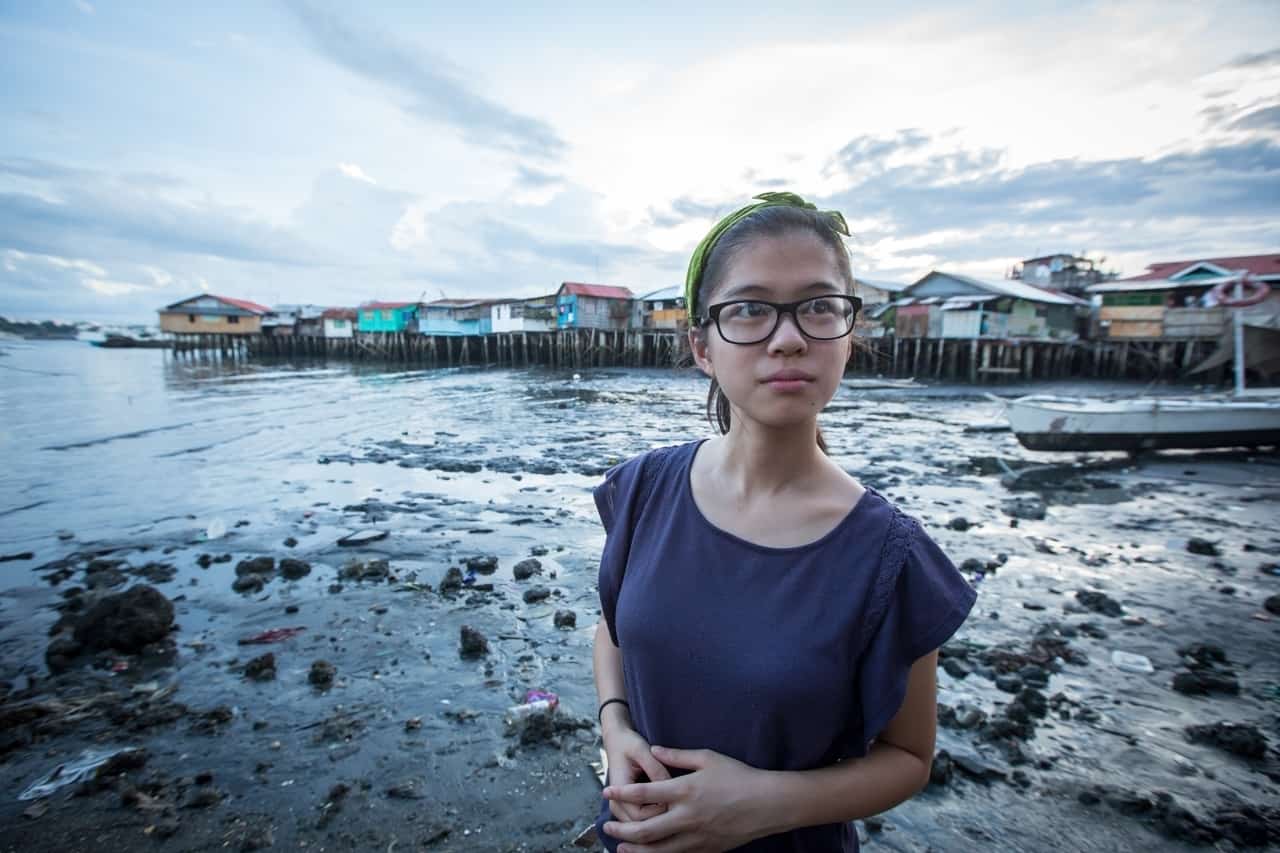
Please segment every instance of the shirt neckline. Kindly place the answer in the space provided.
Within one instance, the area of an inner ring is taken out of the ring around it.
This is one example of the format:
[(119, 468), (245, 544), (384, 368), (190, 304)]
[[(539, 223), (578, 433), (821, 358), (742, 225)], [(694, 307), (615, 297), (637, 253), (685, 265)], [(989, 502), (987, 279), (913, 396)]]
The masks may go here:
[(785, 554), (805, 551), (817, 548), (825, 544), (841, 532), (870, 500), (870, 496), (874, 494), (879, 497), (872, 488), (863, 485), (864, 492), (841, 520), (829, 531), (817, 539), (800, 545), (778, 547), (765, 545), (747, 540), (714, 524), (704, 515), (693, 494), (691, 478), (693, 462), (700, 448), (708, 439), (704, 438), (693, 442), (681, 475), (683, 495), (692, 508), (693, 515), (706, 527), (719, 536), (744, 547), (768, 554)]

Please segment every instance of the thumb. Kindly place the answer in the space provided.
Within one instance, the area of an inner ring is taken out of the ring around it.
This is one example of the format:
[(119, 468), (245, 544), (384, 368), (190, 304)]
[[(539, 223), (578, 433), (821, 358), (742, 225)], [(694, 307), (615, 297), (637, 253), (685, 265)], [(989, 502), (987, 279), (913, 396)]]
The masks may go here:
[(696, 770), (701, 769), (706, 765), (707, 755), (707, 750), (689, 750), (668, 748), (656, 745), (650, 748), (654, 756), (667, 765), (685, 769)]

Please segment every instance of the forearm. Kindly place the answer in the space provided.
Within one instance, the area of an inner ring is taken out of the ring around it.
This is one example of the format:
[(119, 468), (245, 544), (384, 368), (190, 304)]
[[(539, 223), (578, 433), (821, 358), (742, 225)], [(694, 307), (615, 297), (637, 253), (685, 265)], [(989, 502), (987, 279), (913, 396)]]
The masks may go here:
[(809, 771), (765, 772), (760, 780), (761, 818), (765, 826), (765, 834), (774, 834), (808, 826), (845, 822), (863, 818), (885, 811), (910, 798), (927, 784), (930, 768), (928, 762), (906, 750), (888, 743), (878, 742), (873, 745), (865, 758), (847, 760), (835, 765)]
[[(612, 698), (627, 699), (623, 670), (621, 650), (613, 644), (605, 622), (602, 618), (597, 624), (593, 652), (593, 670), (598, 699), (597, 705)], [(604, 709), (600, 720), (602, 735), (607, 735), (612, 728), (621, 725), (631, 728), (631, 719), (628, 706), (620, 703), (613, 703)]]

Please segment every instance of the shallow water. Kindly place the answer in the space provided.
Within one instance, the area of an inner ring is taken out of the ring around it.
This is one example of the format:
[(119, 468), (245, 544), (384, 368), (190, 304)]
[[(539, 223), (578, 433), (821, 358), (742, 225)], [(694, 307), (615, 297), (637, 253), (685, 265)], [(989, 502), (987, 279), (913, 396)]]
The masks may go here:
[[(379, 793), (402, 776), (430, 780), (431, 800), (455, 827), (440, 849), (549, 848), (590, 816), (597, 790), (586, 765), (596, 752), (590, 732), (569, 737), (559, 750), (509, 754), (501, 713), (527, 688), (554, 688), (572, 713), (591, 714), (590, 642), (596, 616), (595, 565), (603, 538), (588, 492), (608, 466), (645, 449), (710, 434), (703, 415), (705, 380), (690, 372), (642, 370), (376, 370), (337, 365), (191, 363), (154, 350), (97, 350), (77, 342), (14, 346), (1, 361), (0, 556), (33, 551), (33, 559), (0, 563), (0, 677), (15, 687), (44, 679), (43, 653), (58, 591), (42, 580), (59, 559), (109, 547), (135, 568), (153, 560), (174, 565), (175, 578), (158, 584), (178, 609), (178, 658), (173, 668), (121, 673), (124, 682), (170, 681), (193, 709), (228, 703), (237, 713), (220, 741), (179, 731), (148, 734), (158, 765), (177, 767), (196, 749), (230, 795), (222, 810), (276, 821), (276, 841), (307, 840), (316, 829), (309, 818), (281, 821), (279, 814), (310, 814), (334, 780), (372, 780), (352, 850), (409, 838), (418, 830)], [(867, 844), (899, 849), (1183, 849), (1141, 821), (1076, 799), (1080, 787), (1104, 781), (1148, 793), (1164, 789), (1192, 808), (1225, 800), (1275, 801), (1274, 757), (1255, 765), (1185, 739), (1182, 726), (1221, 719), (1255, 723), (1275, 742), (1280, 691), (1280, 622), (1257, 617), (1280, 579), (1258, 570), (1277, 561), (1280, 466), (1274, 454), (1167, 453), (1133, 462), (1118, 454), (1065, 455), (1027, 452), (1006, 432), (965, 432), (999, 418), (1000, 406), (968, 386), (929, 386), (915, 389), (841, 390), (821, 422), (834, 459), (921, 519), (956, 563), (1008, 556), (996, 572), (967, 570), (981, 595), (957, 642), (1022, 644), (1046, 622), (1104, 625), (1107, 637), (1072, 639), (1090, 663), (1064, 666), (1047, 688), (1097, 712), (1093, 722), (1046, 720), (1036, 728), (1026, 787), (959, 780), (899, 806)], [(1196, 699), (1169, 690), (1179, 646), (1196, 640), (1223, 644), (1241, 678), (1241, 696)], [(238, 560), (263, 555), (308, 559), (312, 574), (245, 597), (229, 589)], [(307, 628), (300, 637), (277, 645), (278, 680), (247, 683), (239, 669), (260, 648), (236, 646), (236, 639), (283, 624)], [(449, 598), (422, 591), (466, 558), (497, 556), (493, 593)], [(997, 712), (1011, 697), (977, 674), (961, 680), (940, 671), (940, 702)], [(1, 798), (47, 769), (50, 757), (40, 748), (12, 755)], [(340, 581), (340, 568), (349, 558), (390, 560), (393, 583)], [(1102, 589), (1122, 604), (1134, 624), (1078, 610), (1074, 592)], [(480, 662), (458, 658), (458, 629), (466, 622), (490, 637), (492, 655)], [(971, 732), (941, 729), (939, 747), (1000, 762)], [(314, 724), (338, 714), (359, 717), (358, 734), (317, 742)], [(1134, 677), (1110, 665), (1114, 648), (1148, 655), (1157, 673)], [(1045, 503), (1045, 518), (1011, 523), (1004, 502), (1033, 494)], [(316, 692), (305, 681), (310, 662), (322, 657), (339, 668), (335, 688)], [(510, 568), (538, 550), (543, 573), (531, 581), (514, 581)], [(346, 533), (373, 529), (389, 536), (355, 550), (335, 544)], [(1192, 535), (1220, 540), (1221, 558), (1187, 553)], [(1009, 491), (1000, 475), (1035, 468), (1027, 491)], [(552, 589), (546, 602), (525, 603), (521, 593), (536, 582)], [(574, 610), (577, 628), (555, 628), (556, 610)], [(508, 844), (536, 824), (545, 840)], [(231, 560), (200, 568), (200, 554), (231, 554)], [(217, 519), (228, 533), (209, 542), (205, 531)], [(467, 833), (487, 830), (503, 844), (480, 843)], [(961, 531), (946, 524), (960, 515), (971, 524)], [(1063, 384), (1018, 390), (1081, 390)], [(53, 750), (75, 751), (74, 737)]]

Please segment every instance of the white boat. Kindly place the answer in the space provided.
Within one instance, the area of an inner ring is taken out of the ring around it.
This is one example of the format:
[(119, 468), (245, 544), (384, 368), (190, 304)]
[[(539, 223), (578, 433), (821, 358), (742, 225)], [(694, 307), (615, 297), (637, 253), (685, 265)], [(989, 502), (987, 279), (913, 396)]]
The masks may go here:
[[(1057, 451), (1103, 450), (1139, 451), (1148, 449), (1280, 446), (1280, 389), (1246, 389), (1244, 381), (1246, 363), (1268, 373), (1266, 366), (1275, 360), (1275, 338), (1259, 335), (1246, 346), (1245, 326), (1239, 312), (1234, 310), (1232, 334), (1235, 388), (1232, 394), (1185, 397), (1140, 397), (1113, 399), (1043, 395), (1024, 396), (1005, 403), (1010, 426), (1020, 443), (1029, 449)], [(1241, 272), (1236, 280), (1235, 298), (1242, 301), (1248, 275)], [(1225, 362), (1217, 352), (1214, 357), (1218, 366)], [(1263, 283), (1260, 291), (1265, 298), (1268, 287)], [(1233, 305), (1224, 298), (1222, 304)]]
[(1132, 450), (1280, 445), (1280, 396), (1250, 395), (1239, 397), (1158, 398), (1150, 397), (1111, 400), (1040, 395), (1025, 396), (1008, 402), (1006, 412), (1012, 430), (1022, 445), (1033, 450), (1079, 451), (1084, 450)]

